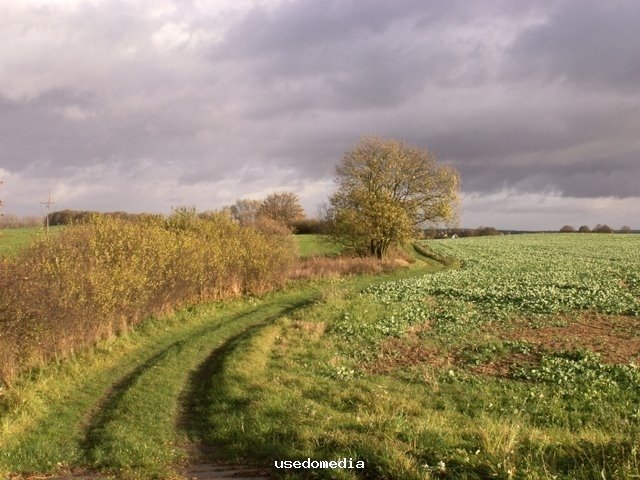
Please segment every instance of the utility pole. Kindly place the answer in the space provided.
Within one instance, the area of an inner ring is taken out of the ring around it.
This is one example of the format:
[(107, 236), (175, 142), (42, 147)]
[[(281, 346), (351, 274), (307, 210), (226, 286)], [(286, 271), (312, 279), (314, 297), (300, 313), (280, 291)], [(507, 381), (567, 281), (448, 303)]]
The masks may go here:
[[(1, 217), (5, 214), (2, 211), (3, 206), (3, 202), (0, 198), (0, 217)], [(5, 182), (1, 180), (0, 181), (0, 185), (1, 185)]]
[(51, 194), (50, 189), (49, 187), (48, 200), (39, 202), (45, 206), (47, 210), (46, 219), (46, 233), (48, 237), (49, 231), (49, 214), (51, 206), (55, 204), (56, 203), (51, 200)]

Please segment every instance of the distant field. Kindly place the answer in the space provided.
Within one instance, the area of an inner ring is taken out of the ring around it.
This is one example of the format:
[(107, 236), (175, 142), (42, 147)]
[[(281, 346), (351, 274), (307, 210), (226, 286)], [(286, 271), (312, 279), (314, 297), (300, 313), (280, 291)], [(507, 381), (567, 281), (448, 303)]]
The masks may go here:
[[(27, 246), (32, 239), (39, 234), (44, 234), (44, 228), (40, 227), (31, 227), (27, 228), (12, 228), (0, 229), (0, 257), (5, 256), (11, 256), (18, 252), (21, 249)], [(56, 226), (50, 228), (50, 232), (53, 233), (60, 229), (61, 227)]]
[(342, 249), (340, 246), (329, 243), (324, 235), (312, 234), (304, 234), (300, 235), (295, 235), (296, 240), (298, 243), (299, 253), (302, 258), (317, 256), (335, 256), (339, 254)]

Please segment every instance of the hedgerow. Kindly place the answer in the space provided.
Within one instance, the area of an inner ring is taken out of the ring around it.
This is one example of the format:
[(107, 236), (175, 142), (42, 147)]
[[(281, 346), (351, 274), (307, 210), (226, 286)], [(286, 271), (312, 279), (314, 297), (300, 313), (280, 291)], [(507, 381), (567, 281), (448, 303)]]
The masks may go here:
[(236, 297), (245, 294), (258, 294), (283, 286), (295, 257), (295, 249), (287, 230), (259, 225), (243, 227), (222, 213), (201, 218), (193, 210), (182, 208), (167, 218), (150, 218), (134, 221), (97, 215), (86, 224), (68, 227), (57, 235), (38, 240), (16, 257), (0, 261), (0, 382), (8, 384), (18, 373), (52, 359), (61, 358), (121, 331), (149, 316), (190, 304)]

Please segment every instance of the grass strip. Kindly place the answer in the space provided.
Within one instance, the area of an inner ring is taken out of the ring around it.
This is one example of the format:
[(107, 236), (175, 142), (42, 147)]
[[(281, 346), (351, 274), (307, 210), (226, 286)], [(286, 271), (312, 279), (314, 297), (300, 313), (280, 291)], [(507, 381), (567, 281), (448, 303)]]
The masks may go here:
[(114, 395), (108, 400), (95, 418), (87, 436), (87, 452), (89, 464), (103, 470), (120, 472), (134, 471), (136, 478), (147, 476), (168, 476), (171, 472), (171, 467), (185, 457), (179, 445), (183, 443), (175, 428), (180, 412), (180, 394), (192, 370), (209, 356), (223, 356), (238, 338), (252, 335), (256, 328), (274, 321), (292, 310), (300, 308), (310, 301), (308, 293), (288, 296), (239, 317), (225, 321), (216, 328), (179, 343), (175, 343), (130, 378), (125, 379), (123, 385), (118, 387)]
[(91, 351), (77, 354), (73, 358), (38, 369), (21, 378), (10, 391), (0, 392), (0, 476), (15, 473), (60, 473), (88, 468), (95, 468), (140, 477), (161, 476), (169, 472), (174, 463), (185, 456), (178, 443), (184, 437), (176, 433), (176, 424), (185, 419), (180, 405), (188, 410), (189, 402), (184, 400), (185, 386), (192, 384), (194, 372), (215, 350), (222, 358), (243, 340), (242, 332), (254, 326), (267, 323), (316, 299), (318, 292), (324, 297), (331, 297), (336, 291), (353, 292), (382, 281), (422, 274), (441, 269), (440, 265), (420, 262), (417, 267), (375, 277), (365, 276), (318, 282), (300, 282), (299, 286), (261, 298), (202, 306), (183, 310), (175, 315), (148, 320), (121, 337), (101, 343)]
[[(69, 361), (54, 364), (34, 372), (17, 383), (12, 391), (4, 393), (1, 404), (0, 425), (0, 473), (53, 473), (93, 464), (112, 469), (136, 462), (119, 457), (110, 462), (98, 454), (102, 440), (112, 429), (105, 427), (117, 416), (113, 406), (116, 398), (140, 412), (137, 424), (149, 419), (159, 428), (164, 428), (164, 436), (174, 425), (174, 419), (142, 415), (151, 394), (149, 389), (141, 398), (143, 405), (132, 406), (126, 392), (131, 387), (149, 387), (148, 370), (166, 375), (171, 369), (158, 367), (174, 359), (178, 364), (175, 369), (185, 368), (184, 376), (198, 364), (199, 356), (181, 358), (180, 354), (191, 342), (196, 342), (203, 358), (227, 335), (232, 335), (253, 322), (258, 323), (291, 306), (291, 302), (302, 302), (313, 295), (313, 289), (307, 289), (269, 295), (263, 299), (232, 303), (222, 306), (210, 305), (183, 311), (170, 318), (149, 320), (125, 336), (101, 344), (91, 352), (79, 355)], [(177, 398), (183, 385), (180, 374), (168, 378), (164, 388), (169, 388), (157, 398), (156, 405), (172, 395)], [(133, 438), (139, 425), (127, 426)], [(171, 427), (159, 427), (163, 422), (168, 423)]]

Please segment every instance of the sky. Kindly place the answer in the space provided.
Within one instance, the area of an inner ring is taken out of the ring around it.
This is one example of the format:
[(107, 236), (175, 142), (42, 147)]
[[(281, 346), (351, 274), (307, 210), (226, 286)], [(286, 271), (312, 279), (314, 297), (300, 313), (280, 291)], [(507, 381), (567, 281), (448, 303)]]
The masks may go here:
[(260, 198), (277, 191), (297, 192), (311, 217), (334, 189), (335, 166), (363, 135), (391, 136), (434, 152), (441, 163), (454, 166), (461, 174), (461, 226), (556, 230), (566, 224), (640, 227), (640, 2), (633, 0), (500, 1), (476, 0), (108, 0), (79, 1), (3, 0), (0, 4), (0, 181), (4, 212), (22, 215), (43, 214), (49, 188), (55, 209), (168, 212), (175, 206), (194, 206), (201, 210), (220, 208), (240, 198)]

